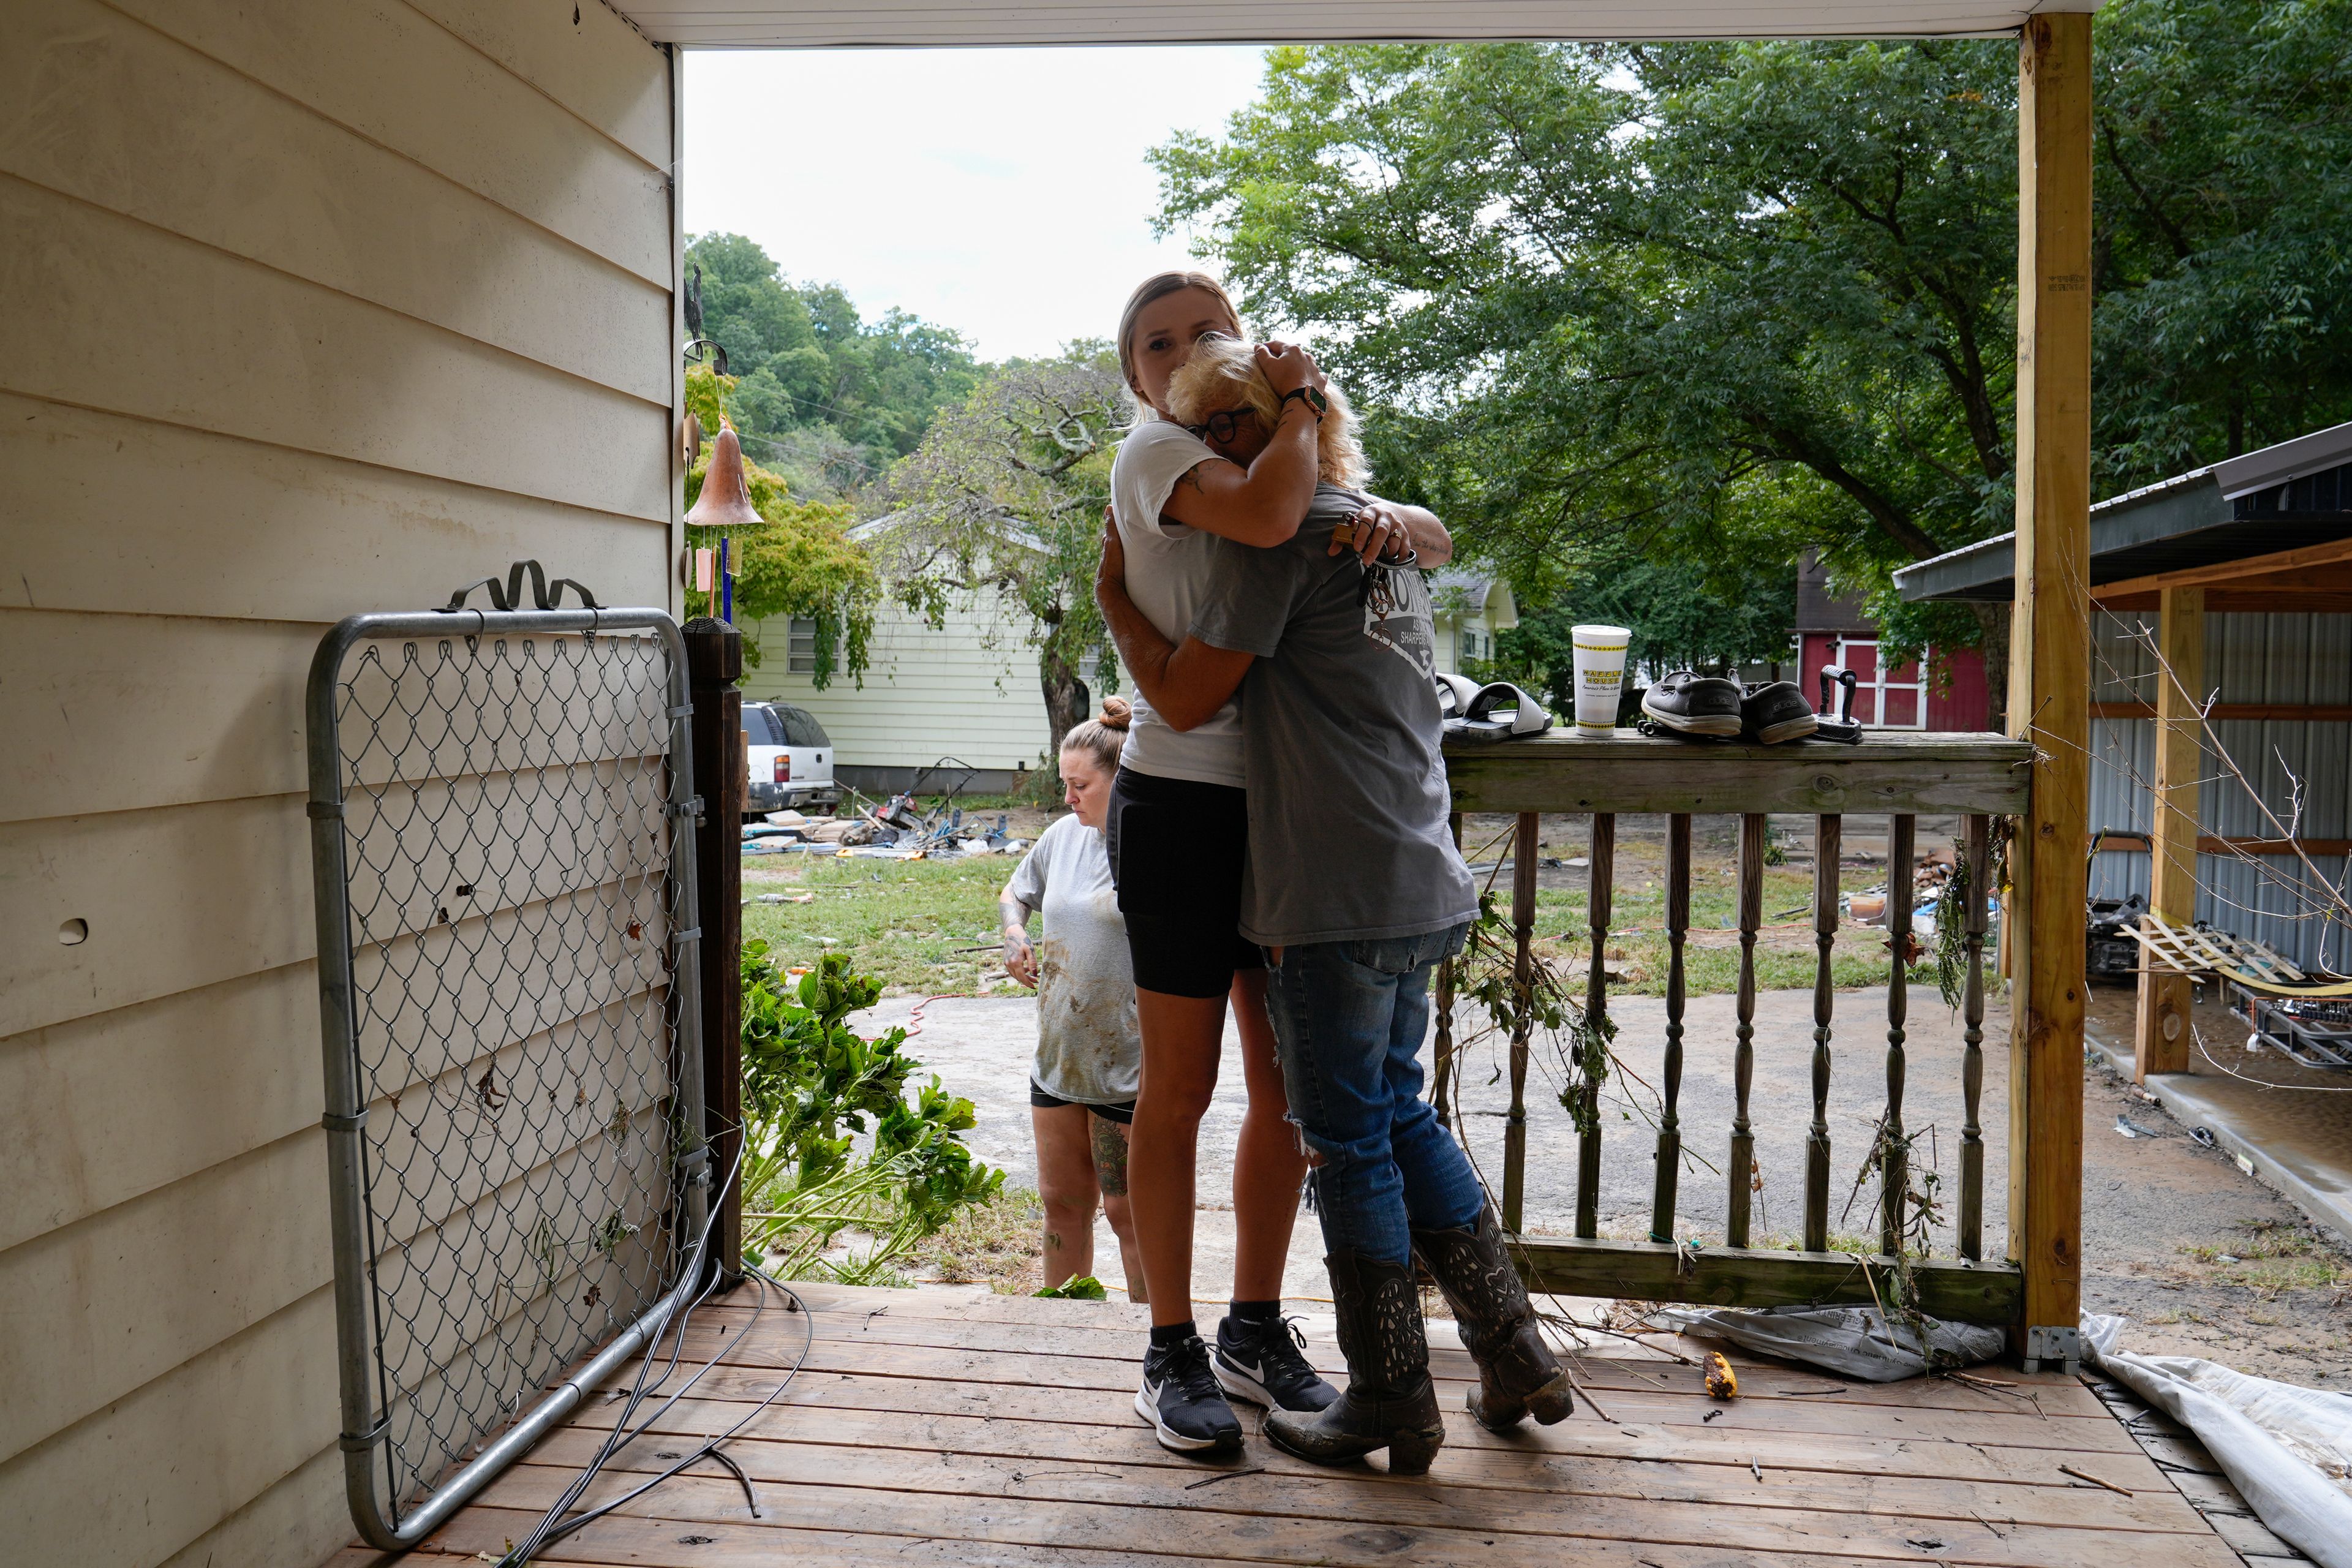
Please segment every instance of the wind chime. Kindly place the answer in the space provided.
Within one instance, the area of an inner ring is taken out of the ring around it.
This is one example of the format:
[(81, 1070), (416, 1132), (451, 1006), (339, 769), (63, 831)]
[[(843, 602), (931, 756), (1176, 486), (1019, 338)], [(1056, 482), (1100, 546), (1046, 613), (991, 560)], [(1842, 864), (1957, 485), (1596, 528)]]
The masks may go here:
[[(741, 448), (737, 433), (722, 414), (721, 427), (711, 444), (712, 455), (698, 500), (684, 520), (689, 529), (706, 529), (719, 531), (716, 557), (716, 589), (719, 598), (719, 618), (732, 624), (732, 573), (730, 568), (730, 531), (759, 526), (763, 521), (749, 496)], [(699, 568), (706, 551), (697, 550), (698, 586), (711, 587)]]
[[(695, 504), (683, 518), (688, 528), (717, 531), (714, 581), (712, 552), (705, 547), (692, 550), (695, 588), (716, 595), (719, 619), (732, 624), (732, 575), (730, 561), (730, 532), (758, 526), (763, 521), (750, 498), (740, 441), (724, 409), (722, 380), (719, 430), (711, 443), (711, 459)], [(686, 350), (689, 363), (700, 363), (706, 349), (717, 377), (727, 375), (727, 353), (719, 344), (698, 336)], [(681, 446), (688, 468), (698, 455), (703, 437), (698, 419), (689, 411), (681, 430)], [(689, 297), (698, 328), (699, 287)]]

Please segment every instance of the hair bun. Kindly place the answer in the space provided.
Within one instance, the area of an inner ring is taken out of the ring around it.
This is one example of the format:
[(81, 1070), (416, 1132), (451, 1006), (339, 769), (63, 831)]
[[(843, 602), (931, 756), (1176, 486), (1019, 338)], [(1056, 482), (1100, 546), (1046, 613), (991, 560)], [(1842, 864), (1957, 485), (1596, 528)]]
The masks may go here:
[(1113, 695), (1103, 699), (1098, 721), (1108, 728), (1123, 732), (1130, 728), (1132, 710), (1130, 702), (1123, 697)]

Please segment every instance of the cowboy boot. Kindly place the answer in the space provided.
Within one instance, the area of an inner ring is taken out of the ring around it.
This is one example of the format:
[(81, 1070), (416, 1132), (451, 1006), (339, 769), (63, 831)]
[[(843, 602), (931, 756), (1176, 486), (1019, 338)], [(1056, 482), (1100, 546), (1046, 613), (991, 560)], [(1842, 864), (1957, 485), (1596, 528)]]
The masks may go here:
[(1427, 1472), (1444, 1436), (1442, 1412), (1427, 1370), (1427, 1342), (1412, 1268), (1342, 1249), (1326, 1259), (1333, 1288), (1339, 1345), (1349, 1368), (1349, 1384), (1335, 1403), (1317, 1413), (1273, 1410), (1265, 1421), (1264, 1432), (1279, 1448), (1320, 1465), (1340, 1463), (1386, 1448), (1391, 1474), (1417, 1475)]
[(1490, 1431), (1505, 1433), (1531, 1413), (1541, 1425), (1556, 1424), (1572, 1412), (1572, 1398), (1566, 1373), (1546, 1342), (1525, 1289), (1507, 1255), (1498, 1222), (1489, 1205), (1469, 1227), (1412, 1231), (1413, 1253), (1437, 1283), (1454, 1313), (1463, 1343), (1479, 1367), (1480, 1385), (1466, 1399), (1470, 1414)]

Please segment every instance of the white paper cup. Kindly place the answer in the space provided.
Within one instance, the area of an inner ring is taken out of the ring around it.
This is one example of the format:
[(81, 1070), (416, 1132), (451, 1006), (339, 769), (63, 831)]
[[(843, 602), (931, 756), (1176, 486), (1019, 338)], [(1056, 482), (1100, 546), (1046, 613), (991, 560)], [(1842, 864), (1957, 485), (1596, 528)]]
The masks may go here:
[(1572, 628), (1573, 666), (1576, 731), (1580, 735), (1606, 735), (1615, 729), (1630, 632), (1626, 627), (1581, 624)]

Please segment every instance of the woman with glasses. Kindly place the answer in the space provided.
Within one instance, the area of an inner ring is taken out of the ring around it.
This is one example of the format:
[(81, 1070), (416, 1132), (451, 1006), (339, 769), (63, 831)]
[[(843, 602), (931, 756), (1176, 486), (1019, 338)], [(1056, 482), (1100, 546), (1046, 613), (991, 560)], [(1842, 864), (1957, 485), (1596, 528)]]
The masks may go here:
[[(1129, 1200), (1150, 1292), (1153, 1326), (1135, 1407), (1166, 1447), (1181, 1452), (1230, 1451), (1242, 1438), (1228, 1396), (1282, 1410), (1314, 1414), (1339, 1396), (1306, 1363), (1298, 1338), (1280, 1316), (1281, 1282), (1307, 1160), (1286, 1117), (1282, 1074), (1266, 1011), (1264, 956), (1238, 932), (1247, 824), (1239, 715), (1230, 702), (1208, 720), (1179, 731), (1139, 700), (1107, 811), (1106, 839), (1135, 969), (1144, 1069), (1128, 1152)], [(1199, 272), (1167, 272), (1145, 280), (1124, 310), (1116, 342), (1122, 374), (1139, 405), (1139, 420), (1118, 450), (1112, 476), (1113, 519), (1124, 559), (1124, 588), (1139, 613), (1173, 641), (1190, 630), (1209, 574), (1213, 536), (1263, 548), (1288, 543), (1317, 492), (1325, 378), (1304, 349), (1274, 342), (1257, 346), (1253, 358), (1281, 400), (1263, 449), (1246, 466), (1228, 460), (1167, 414), (1168, 383), (1204, 337), (1241, 338), (1239, 316), (1219, 283)], [(1232, 1299), (1213, 1352), (1192, 1321), (1192, 1260), (1198, 1131), (1217, 1081), (1227, 998), (1232, 1000), (1249, 1097), (1234, 1157), (1235, 1268)], [(1450, 554), (1450, 541), (1431, 513), (1373, 500), (1356, 515), (1349, 544), (1370, 557), (1412, 546), (1432, 565)]]

